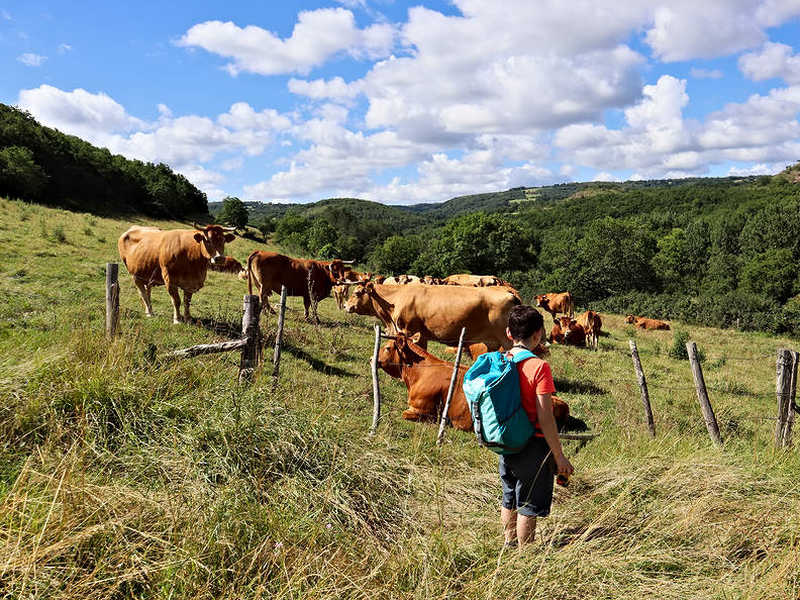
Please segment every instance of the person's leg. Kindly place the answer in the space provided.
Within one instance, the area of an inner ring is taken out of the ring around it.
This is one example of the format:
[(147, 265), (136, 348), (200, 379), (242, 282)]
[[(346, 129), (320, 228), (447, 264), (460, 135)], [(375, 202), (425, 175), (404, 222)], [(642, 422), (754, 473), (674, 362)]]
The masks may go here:
[(519, 546), (521, 547), (534, 541), (537, 516), (527, 516), (520, 514), (516, 520), (516, 533)]
[(505, 507), (501, 507), (501, 521), (503, 526), (504, 538), (506, 544), (510, 544), (516, 541), (518, 536), (517, 529), (518, 528), (517, 513), (516, 509), (510, 509)]

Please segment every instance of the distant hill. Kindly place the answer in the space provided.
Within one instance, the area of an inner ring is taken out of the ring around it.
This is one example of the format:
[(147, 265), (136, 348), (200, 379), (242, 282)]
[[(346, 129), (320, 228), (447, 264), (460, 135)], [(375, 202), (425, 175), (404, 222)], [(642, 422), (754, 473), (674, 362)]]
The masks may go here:
[[(665, 179), (618, 182), (575, 182), (536, 187), (518, 187), (503, 191), (461, 196), (439, 203), (423, 203), (412, 205), (387, 205), (372, 201), (352, 198), (331, 198), (308, 204), (245, 202), (252, 222), (267, 218), (280, 218), (289, 212), (308, 217), (314, 217), (324, 213), (326, 209), (342, 209), (362, 218), (391, 219), (397, 229), (443, 222), (451, 218), (476, 212), (496, 213), (515, 212), (541, 207), (558, 201), (589, 197), (603, 193), (623, 193), (658, 188), (672, 188), (695, 185), (708, 186), (726, 186), (755, 183), (756, 176), (737, 177)], [(222, 202), (209, 202), (208, 207), (211, 215), (216, 215), (222, 207)]]
[(122, 214), (140, 214), (178, 219), (207, 215), (207, 196), (181, 175), (176, 173), (167, 165), (147, 163), (112, 154), (108, 149), (97, 147), (81, 139), (41, 125), (28, 113), (0, 103), (0, 196), (6, 196), (68, 209), (105, 215)]

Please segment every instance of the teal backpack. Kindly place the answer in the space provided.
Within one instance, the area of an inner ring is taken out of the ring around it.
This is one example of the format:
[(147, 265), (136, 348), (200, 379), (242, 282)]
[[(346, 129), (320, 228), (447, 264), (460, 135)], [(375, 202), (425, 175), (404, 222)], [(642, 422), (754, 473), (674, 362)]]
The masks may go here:
[(522, 350), (508, 359), (504, 352), (488, 352), (481, 355), (464, 375), (463, 386), (473, 420), (474, 430), (480, 444), (499, 454), (512, 454), (520, 452), (534, 434), (534, 427), (522, 405), (520, 391), (519, 375), (515, 364), (536, 356), (528, 350)]

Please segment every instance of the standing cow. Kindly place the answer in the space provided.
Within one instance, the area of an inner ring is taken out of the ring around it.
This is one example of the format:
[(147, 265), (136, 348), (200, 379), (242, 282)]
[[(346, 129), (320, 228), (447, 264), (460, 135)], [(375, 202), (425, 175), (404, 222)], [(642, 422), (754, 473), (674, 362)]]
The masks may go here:
[(586, 345), (597, 351), (599, 344), (599, 337), (602, 326), (602, 320), (599, 314), (591, 310), (588, 310), (577, 318), (577, 322), (583, 327), (586, 337)]
[(491, 350), (510, 345), (506, 333), (509, 312), (513, 306), (520, 304), (520, 300), (504, 288), (496, 286), (483, 288), (413, 285), (378, 285), (371, 282), (357, 285), (352, 295), (345, 304), (345, 310), (352, 313), (376, 316), (390, 332), (421, 333), (420, 345), (425, 349), (428, 339), (452, 344), (458, 339), (462, 327), (466, 327), (466, 339), (469, 344), (483, 342)]
[[(253, 282), (258, 287), (262, 306), (275, 314), (269, 302), (271, 291), (280, 294), (282, 285), (287, 288), (287, 296), (301, 296), (304, 302), (305, 318), (309, 320), (309, 310), (313, 299), (314, 304), (330, 296), (335, 282), (344, 281), (350, 270), (349, 263), (340, 259), (329, 261), (293, 258), (270, 251), (255, 251), (248, 257), (247, 270), (249, 293), (252, 294)], [(315, 313), (315, 322), (320, 321)]]
[(574, 304), (572, 296), (570, 292), (565, 292), (561, 293), (549, 293), (535, 296), (536, 305), (551, 314), (552, 318), (556, 323), (556, 314), (561, 313), (567, 315), (570, 319), (574, 318)]
[[(224, 247), (226, 242), (232, 242), (235, 238), (232, 232), (235, 228), (228, 228), (217, 225), (199, 226), (195, 224), (195, 230), (161, 230), (157, 228), (133, 226), (120, 236), (118, 243), (119, 254), (139, 291), (147, 316), (153, 316), (151, 301), (151, 291), (154, 286), (165, 285), (172, 301), (174, 311), (173, 323), (178, 324), (183, 320), (191, 322), (190, 303), (193, 294), (203, 287), (210, 264), (221, 264), (225, 262)], [(178, 292), (184, 290), (184, 315), (181, 316), (181, 300)]]

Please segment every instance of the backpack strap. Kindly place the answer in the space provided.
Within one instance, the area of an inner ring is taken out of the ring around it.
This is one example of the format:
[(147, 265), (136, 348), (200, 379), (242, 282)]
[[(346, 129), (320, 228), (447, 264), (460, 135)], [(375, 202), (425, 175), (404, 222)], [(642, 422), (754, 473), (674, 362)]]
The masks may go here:
[(516, 364), (524, 361), (530, 358), (536, 358), (535, 354), (529, 350), (525, 349), (512, 355), (511, 362)]

